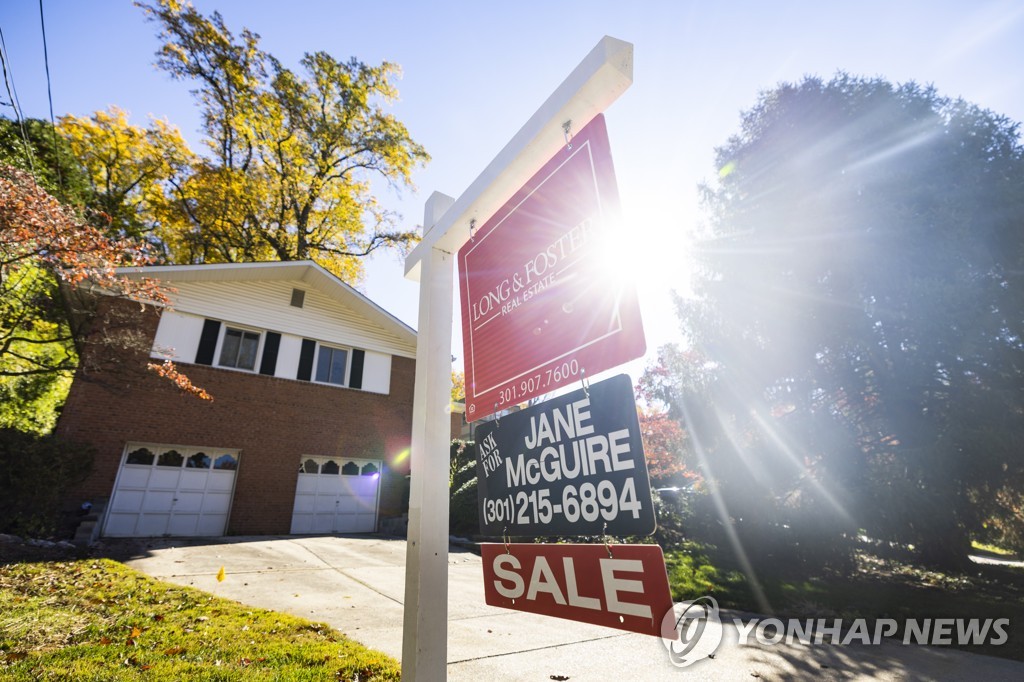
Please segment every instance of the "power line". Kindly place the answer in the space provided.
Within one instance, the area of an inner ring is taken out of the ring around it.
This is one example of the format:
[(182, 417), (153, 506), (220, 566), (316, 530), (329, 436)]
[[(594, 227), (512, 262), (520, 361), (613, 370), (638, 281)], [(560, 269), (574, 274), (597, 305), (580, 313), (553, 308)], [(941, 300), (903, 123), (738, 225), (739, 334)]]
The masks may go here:
[(9, 59), (3, 33), (0, 27), (0, 67), (2, 67), (5, 86), (20, 130), (31, 172), (35, 173), (34, 162), (31, 145), (28, 138), (20, 106), (13, 80), (13, 68), (9, 66)]
[(59, 153), (59, 144), (56, 133), (53, 107), (53, 103), (50, 72), (49, 68), (47, 42), (43, 6), (43, 0), (39, 0), (40, 19), (43, 43), (45, 73), (46, 75), (48, 100), (49, 104), (49, 111), (54, 148), (54, 164), (57, 176), (62, 200), (66, 198), (65, 196), (64, 185), (60, 166)]

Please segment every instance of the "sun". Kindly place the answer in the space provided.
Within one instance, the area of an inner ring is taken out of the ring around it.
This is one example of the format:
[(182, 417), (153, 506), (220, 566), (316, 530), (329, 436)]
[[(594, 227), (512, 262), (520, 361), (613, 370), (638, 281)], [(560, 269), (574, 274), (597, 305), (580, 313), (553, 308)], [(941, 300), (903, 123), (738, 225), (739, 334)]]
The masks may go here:
[(675, 311), (674, 294), (684, 298), (692, 297), (692, 278), (695, 272), (693, 227), (696, 223), (695, 212), (681, 213), (663, 203), (646, 202), (642, 204), (624, 207), (621, 217), (609, 225), (596, 251), (600, 276), (618, 282), (621, 287), (635, 287), (639, 298), (649, 356), (665, 343), (681, 340), (680, 324)]

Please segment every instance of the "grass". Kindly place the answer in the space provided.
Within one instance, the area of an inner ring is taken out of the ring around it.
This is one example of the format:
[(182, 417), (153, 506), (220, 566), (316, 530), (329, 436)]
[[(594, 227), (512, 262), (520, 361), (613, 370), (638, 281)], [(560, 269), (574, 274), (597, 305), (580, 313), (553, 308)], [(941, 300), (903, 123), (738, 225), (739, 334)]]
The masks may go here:
[[(1009, 640), (1001, 646), (984, 645), (957, 647), (971, 652), (1024, 661), (1024, 583), (1024, 570), (1000, 566), (979, 566), (969, 575), (947, 574), (864, 552), (858, 554), (856, 570), (848, 575), (824, 572), (814, 575), (800, 575), (777, 566), (762, 567), (757, 573), (758, 582), (770, 606), (770, 614), (785, 618), (840, 618), (844, 620), (892, 618), (900, 622), (910, 619), (935, 618), (1009, 618)], [(680, 550), (665, 553), (674, 599), (691, 599), (703, 595), (713, 595), (723, 608), (762, 613), (746, 576), (700, 546), (690, 543)]]
[(235, 680), (400, 680), (400, 668), (394, 659), (349, 640), (326, 625), (287, 615), (249, 607), (190, 588), (159, 582), (109, 559), (0, 564), (0, 678), (7, 680), (138, 680), (142, 679)]

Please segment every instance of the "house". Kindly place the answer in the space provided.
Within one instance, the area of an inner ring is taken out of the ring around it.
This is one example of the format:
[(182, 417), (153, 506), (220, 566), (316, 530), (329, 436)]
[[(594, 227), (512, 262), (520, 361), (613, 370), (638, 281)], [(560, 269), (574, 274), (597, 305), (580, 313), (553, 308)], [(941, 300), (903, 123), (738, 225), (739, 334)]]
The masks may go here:
[[(58, 426), (60, 435), (95, 446), (97, 452), (91, 476), (75, 490), (73, 502), (106, 503), (100, 530), (104, 536), (216, 536), (228, 534), (288, 534), (374, 531), (383, 517), (398, 516), (407, 510), (408, 449), (411, 435), (416, 338), (413, 330), (312, 261), (166, 266), (123, 269), (122, 275), (157, 279), (169, 288), (172, 307), (163, 309), (103, 296), (100, 320), (109, 320), (111, 310), (129, 314), (146, 350), (124, 350), (102, 371), (85, 369), (77, 374)], [(208, 402), (187, 394), (145, 367), (169, 358), (195, 384), (214, 396)], [(104, 333), (102, 321), (93, 333)]]

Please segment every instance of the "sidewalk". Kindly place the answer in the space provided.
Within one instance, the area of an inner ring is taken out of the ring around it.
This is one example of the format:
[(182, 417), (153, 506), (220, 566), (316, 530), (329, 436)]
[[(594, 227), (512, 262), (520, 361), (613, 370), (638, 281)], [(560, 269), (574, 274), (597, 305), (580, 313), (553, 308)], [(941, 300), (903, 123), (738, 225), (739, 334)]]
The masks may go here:
[[(715, 658), (681, 670), (671, 665), (661, 639), (541, 616), (490, 607), (484, 603), (480, 557), (453, 547), (449, 556), (448, 679), (455, 680), (680, 680), (927, 680), (1024, 679), (1024, 663), (966, 653), (950, 649), (902, 645), (897, 642), (873, 646), (799, 645), (739, 646), (736, 629), (729, 624)], [(107, 552), (130, 566), (162, 580), (195, 587), (223, 597), (324, 622), (357, 641), (401, 659), (406, 542), (370, 536), (346, 537), (232, 538), (105, 541)], [(222, 565), (227, 578), (219, 584), (215, 576)]]

